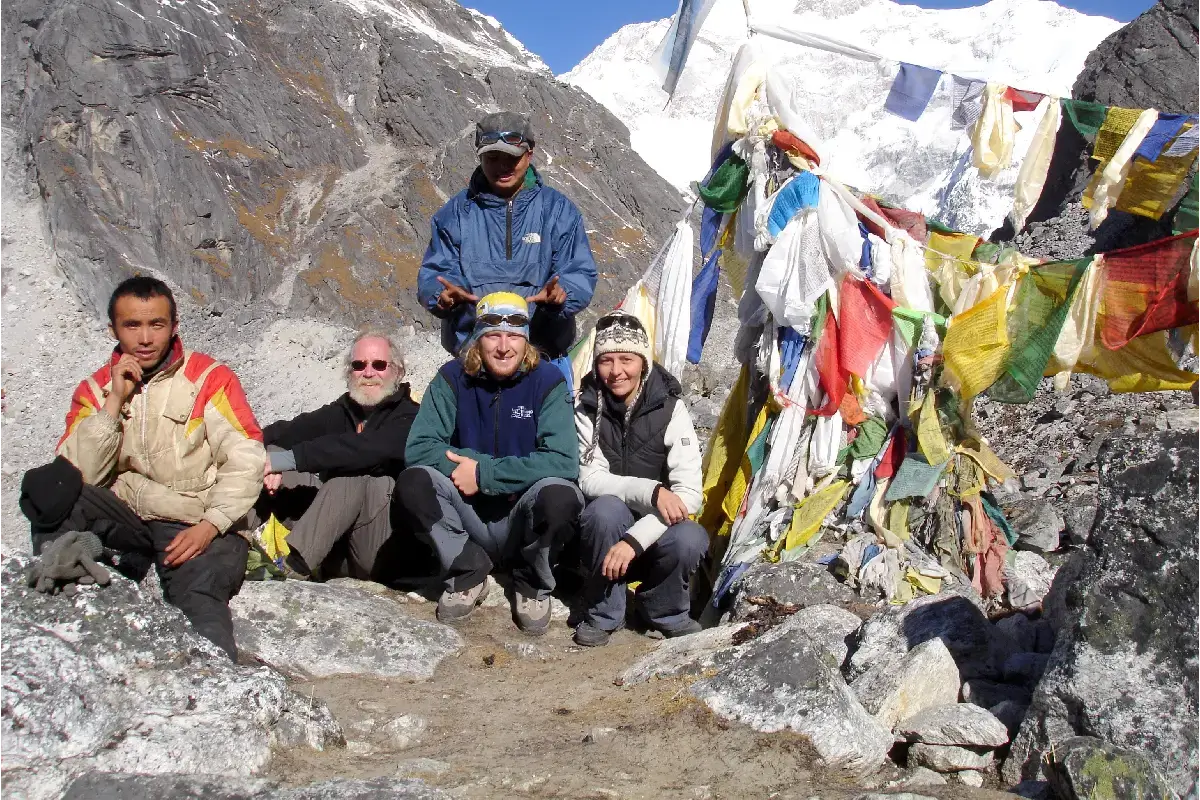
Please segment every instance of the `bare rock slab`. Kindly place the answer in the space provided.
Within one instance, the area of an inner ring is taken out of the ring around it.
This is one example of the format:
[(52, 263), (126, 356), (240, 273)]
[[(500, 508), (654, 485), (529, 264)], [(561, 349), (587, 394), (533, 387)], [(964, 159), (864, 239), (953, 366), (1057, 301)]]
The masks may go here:
[(911, 742), (923, 742), (929, 744), (993, 748), (1005, 745), (1009, 740), (1008, 732), (1003, 723), (987, 710), (969, 703), (961, 703), (927, 709), (901, 722), (895, 731)]
[(940, 639), (933, 639), (918, 646), (903, 656), (898, 664), (878, 664), (851, 682), (851, 688), (865, 708), (887, 729), (891, 730), (901, 721), (928, 709), (957, 703), (960, 685), (959, 670), (950, 652)]
[(787, 624), (796, 626), (830, 654), (839, 667), (846, 661), (862, 621), (857, 615), (841, 607), (827, 604), (807, 606), (791, 616)]
[(341, 674), (375, 675), (380, 678), (430, 679), (441, 660), (464, 649), (462, 637), (449, 626), (408, 617), (402, 603), (354, 588), (301, 581), (247, 582), (231, 603), (238, 646), (285, 673), (298, 676), (323, 677)]
[(871, 717), (848, 687), (826, 652), (801, 631), (780, 627), (737, 649), (735, 661), (715, 676), (692, 685), (692, 693), (719, 716), (740, 721), (761, 732), (793, 731), (808, 737), (820, 755), (828, 764), (862, 773), (870, 772), (883, 764), (894, 740), (890, 731)]
[(252, 779), (231, 780), (207, 776), (121, 774), (94, 772), (81, 776), (73, 781), (63, 796), (63, 800), (193, 800), (198, 797), (207, 800), (445, 800), (449, 795), (415, 779), (377, 778), (368, 780), (334, 779), (296, 788), (285, 789), (272, 782)]
[(1197, 736), (1198, 663), (1200, 658), (1196, 628), (1196, 599), (1200, 583), (1197, 538), (1198, 447), (1195, 434), (1169, 431), (1146, 436), (1113, 438), (1106, 442), (1098, 457), (1100, 513), (1086, 548), (1075, 554), (1057, 575), (1052, 593), (1062, 597), (1061, 628), (1046, 671), (1033, 693), (1032, 702), (1004, 765), (1003, 778), (1010, 784), (1041, 777), (1043, 757), (1072, 736), (1095, 736), (1117, 747), (1141, 751), (1166, 777), (1179, 796), (1196, 795), (1200, 755)]
[(741, 578), (732, 616), (736, 620), (745, 619), (754, 608), (749, 598), (770, 598), (781, 604), (798, 606), (802, 608), (818, 605), (833, 605), (842, 607), (859, 601), (854, 591), (837, 579), (824, 565), (808, 562), (790, 562), (768, 563), (763, 562), (752, 565)]
[(909, 767), (922, 766), (941, 773), (954, 773), (966, 770), (986, 770), (991, 766), (993, 758), (991, 749), (974, 749), (950, 745), (938, 745), (918, 743), (910, 747), (908, 753), (908, 763)]
[(265, 767), (275, 747), (306, 746), (317, 749), (344, 745), (342, 730), (323, 703), (299, 695), (288, 688), (285, 677), (270, 668), (238, 666), (214, 645), (196, 634), (180, 611), (144, 594), (138, 585), (115, 574), (108, 588), (86, 587), (74, 597), (41, 595), (26, 587), (20, 573), (25, 561), (9, 557), (0, 570), (0, 598), (4, 611), (4, 634), (0, 650), (3, 667), (3, 694), (0, 700), (0, 745), (4, 751), (5, 795), (39, 798), (60, 796), (72, 776), (90, 771), (160, 774), (182, 772), (230, 777), (252, 776)]

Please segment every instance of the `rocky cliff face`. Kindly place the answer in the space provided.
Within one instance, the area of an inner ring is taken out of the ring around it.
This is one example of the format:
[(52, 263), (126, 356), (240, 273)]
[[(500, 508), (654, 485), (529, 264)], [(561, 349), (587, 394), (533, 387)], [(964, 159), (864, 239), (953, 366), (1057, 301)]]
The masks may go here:
[(282, 310), (355, 322), (371, 319), (430, 322), (415, 302), (415, 277), (428, 237), (428, 217), (464, 185), (474, 165), (473, 121), (491, 109), (510, 108), (528, 113), (541, 134), (536, 162), (546, 181), (564, 191), (582, 208), (602, 274), (602, 305), (643, 269), (678, 211), (678, 195), (629, 149), (626, 127), (585, 94), (562, 83), (493, 20), (447, 0), (205, 0), (195, 4), (131, 0), (16, 0), (3, 6), (4, 117), (20, 144), (45, 207), (52, 244), (65, 273), (90, 305), (99, 310), (117, 281), (134, 272), (161, 274), (203, 308), (268, 299)]
[[(1171, 113), (1196, 113), (1198, 108), (1198, 70), (1197, 21), (1200, 5), (1196, 0), (1162, 0), (1128, 25), (1106, 38), (1089, 56), (1072, 89), (1072, 98), (1128, 108), (1152, 108)], [(1027, 254), (1047, 258), (1064, 259), (1131, 246), (1171, 235), (1172, 211), (1158, 221), (1113, 210), (1095, 232), (1088, 229), (1087, 216), (1080, 201), (1097, 162), (1090, 160), (1091, 144), (1065, 119), (1057, 135), (1054, 157), (1043, 194), (1032, 213), (1027, 231), (1016, 237), (1016, 245)], [(1013, 233), (1007, 225), (992, 238), (1012, 239)], [(1195, 167), (1188, 181), (1194, 180)]]

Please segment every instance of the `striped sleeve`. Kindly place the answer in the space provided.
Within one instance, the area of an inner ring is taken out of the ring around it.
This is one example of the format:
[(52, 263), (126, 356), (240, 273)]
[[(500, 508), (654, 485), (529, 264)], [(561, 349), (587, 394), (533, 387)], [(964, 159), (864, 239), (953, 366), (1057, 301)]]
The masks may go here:
[(114, 476), (120, 449), (122, 434), (121, 424), (103, 411), (103, 386), (109, 382), (109, 368), (106, 366), (78, 384), (66, 417), (64, 432), (56, 447), (56, 452), (74, 464), (81, 472), (85, 482), (92, 485), (107, 485)]
[(223, 364), (216, 364), (204, 354), (194, 354), (186, 366), (188, 376), (198, 379), (207, 371), (187, 425), (188, 432), (203, 424), (214, 458), (218, 472), (216, 481), (209, 493), (204, 517), (223, 534), (250, 510), (260, 495), (266, 457), (261, 430), (250, 408), (241, 385), (233, 371)]

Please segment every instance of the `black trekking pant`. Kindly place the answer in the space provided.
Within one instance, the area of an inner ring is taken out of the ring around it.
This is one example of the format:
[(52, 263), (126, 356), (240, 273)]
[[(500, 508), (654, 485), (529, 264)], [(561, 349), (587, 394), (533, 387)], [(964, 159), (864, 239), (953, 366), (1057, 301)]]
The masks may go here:
[(236, 662), (237, 654), (229, 601), (240, 589), (244, 578), (248, 551), (247, 541), (234, 533), (218, 536), (204, 552), (176, 567), (165, 565), (165, 548), (187, 524), (155, 520), (143, 522), (132, 509), (109, 490), (85, 484), (68, 517), (53, 532), (32, 534), (34, 555), (39, 554), (47, 543), (68, 531), (93, 531), (106, 547), (121, 554), (123, 565), (128, 563), (124, 555), (141, 556), (147, 569), (149, 559), (153, 558), (166, 601), (180, 609), (198, 633), (216, 644)]

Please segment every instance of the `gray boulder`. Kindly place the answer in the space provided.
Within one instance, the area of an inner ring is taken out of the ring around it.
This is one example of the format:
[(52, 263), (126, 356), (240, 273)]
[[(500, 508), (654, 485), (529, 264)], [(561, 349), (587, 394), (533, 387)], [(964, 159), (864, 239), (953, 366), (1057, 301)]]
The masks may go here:
[(825, 651), (798, 629), (781, 626), (739, 648), (732, 663), (715, 676), (693, 684), (690, 691), (719, 716), (740, 721), (761, 732), (791, 731), (807, 736), (825, 763), (863, 774), (872, 771), (884, 763), (893, 741), (890, 731), (870, 716), (851, 691)]
[(340, 674), (361, 674), (386, 678), (429, 679), (443, 658), (459, 653), (465, 645), (461, 636), (448, 626), (409, 617), (403, 605), (383, 596), (348, 587), (302, 581), (247, 582), (230, 604), (234, 617), (236, 638), (241, 648), (283, 672), (299, 676), (324, 677)]
[(839, 669), (845, 662), (856, 634), (863, 621), (851, 612), (837, 606), (823, 604), (805, 607), (791, 616), (786, 624), (794, 626), (805, 633), (811, 639), (830, 654)]
[(916, 743), (908, 749), (908, 763), (909, 767), (922, 766), (940, 773), (955, 773), (966, 770), (986, 770), (992, 765), (993, 757), (991, 749), (975, 749), (949, 745), (939, 745)]
[(274, 747), (328, 748), (344, 745), (342, 731), (322, 702), (293, 693), (282, 675), (269, 668), (234, 665), (221, 650), (195, 633), (180, 611), (144, 595), (138, 585), (115, 574), (108, 588), (84, 587), (75, 597), (41, 595), (26, 587), (20, 573), (24, 560), (9, 557), (0, 571), (0, 600), (4, 608), (3, 665), (3, 695), (0, 701), (0, 744), (4, 748), (5, 792), (33, 798), (58, 797), (73, 774), (89, 771), (144, 773), (188, 773), (238, 777), (255, 775), (266, 767)]
[(1015, 609), (1040, 608), (1044, 598), (1048, 593), (1057, 569), (1053, 567), (1039, 554), (1023, 550), (1014, 550), (1006, 566), (1005, 581), (1009, 606)]
[(1032, 686), (1040, 680), (1046, 669), (1050, 658), (1050, 654), (1031, 652), (1025, 653), (1014, 653), (1005, 660), (1003, 669), (1004, 680), (1010, 683), (1022, 683)]
[(1180, 796), (1145, 755), (1139, 751), (1117, 747), (1094, 737), (1074, 737), (1056, 745), (1047, 768), (1050, 783), (1059, 798), (1063, 800), (1085, 800), (1101, 797), (1117, 800), (1176, 800)]
[(1060, 547), (1060, 535), (1066, 525), (1062, 516), (1053, 505), (1045, 501), (1026, 498), (1019, 503), (1009, 506), (1006, 510), (1010, 523), (1018, 536), (1015, 547), (1020, 550), (1029, 550), (1039, 553), (1053, 552)]
[(982, 679), (973, 679), (964, 682), (962, 688), (962, 698), (964, 702), (969, 702), (985, 708), (990, 708), (1000, 703), (1008, 701), (1027, 706), (1032, 700), (1032, 691), (1029, 687)]
[(1003, 723), (1009, 734), (1009, 739), (1013, 738), (1019, 729), (1029, 706), (1012, 700), (1005, 700), (988, 709), (994, 716)]
[(1140, 750), (1166, 775), (1174, 789), (1182, 796), (1197, 792), (1197, 669), (1196, 598), (1200, 580), (1197, 556), (1197, 443), (1195, 435), (1167, 431), (1153, 436), (1110, 440), (1100, 453), (1100, 495), (1102, 512), (1087, 547), (1076, 554), (1055, 580), (1056, 591), (1064, 573), (1078, 575), (1073, 584), (1063, 588), (1064, 620), (1048, 668), (1034, 694), (1032, 704), (1004, 765), (1004, 778), (1011, 783), (1038, 777), (1043, 757), (1063, 741), (1077, 735), (1094, 736), (1122, 748)]
[(969, 703), (957, 703), (927, 709), (902, 721), (896, 728), (896, 732), (910, 742), (922, 742), (927, 744), (990, 748), (1001, 747), (1009, 742), (1008, 732), (1002, 722), (987, 710)]
[(913, 648), (897, 663), (890, 662), (878, 664), (854, 680), (851, 688), (867, 710), (890, 731), (901, 721), (924, 710), (956, 703), (959, 695), (960, 675), (952, 655), (940, 639), (932, 639)]
[(72, 782), (62, 800), (192, 800), (197, 797), (206, 800), (442, 800), (451, 796), (433, 788), (418, 779), (376, 778), (368, 780), (337, 779), (320, 782), (297, 788), (285, 789), (271, 782), (251, 779), (223, 779), (209, 776), (159, 775), (130, 775), (94, 772), (79, 777)]
[(732, 660), (734, 651), (733, 636), (743, 625), (734, 624), (715, 627), (691, 635), (663, 640), (656, 648), (623, 671), (614, 681), (617, 685), (632, 686), (657, 678), (666, 678), (684, 675), (697, 675), (709, 670), (718, 669)]
[(808, 562), (795, 561), (774, 563), (761, 562), (753, 565), (745, 572), (738, 584), (738, 591), (733, 612), (733, 620), (746, 619), (756, 608), (751, 599), (770, 599), (784, 605), (794, 605), (802, 608), (818, 605), (831, 605), (843, 607), (860, 601), (854, 591), (839, 581), (824, 565)]
[(847, 674), (853, 680), (875, 666), (885, 670), (894, 668), (911, 648), (934, 639), (941, 639), (955, 660), (963, 678), (997, 676), (1006, 653), (1003, 640), (995, 635), (993, 625), (976, 605), (963, 596), (943, 593), (918, 598), (902, 606), (892, 606), (865, 622), (860, 631), (857, 646), (848, 662)]
[(1098, 511), (1098, 507), (1090, 504), (1076, 504), (1071, 506), (1064, 511), (1065, 534), (1070, 544), (1077, 546), (1081, 546), (1087, 543)]

